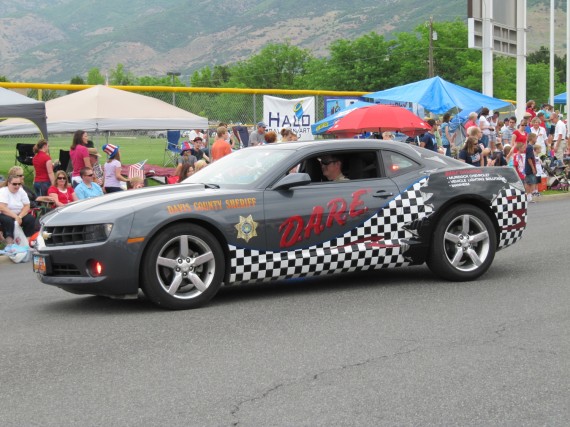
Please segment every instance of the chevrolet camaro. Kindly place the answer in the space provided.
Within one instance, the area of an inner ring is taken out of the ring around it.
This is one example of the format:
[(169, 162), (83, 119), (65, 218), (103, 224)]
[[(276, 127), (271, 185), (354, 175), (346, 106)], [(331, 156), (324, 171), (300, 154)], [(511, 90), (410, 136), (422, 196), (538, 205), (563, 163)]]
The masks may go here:
[(506, 167), (474, 167), (434, 152), (400, 142), (371, 140), (322, 140), (318, 141), (270, 144), (239, 150), (209, 165), (179, 184), (148, 187), (84, 200), (56, 209), (43, 216), (32, 266), (41, 282), (77, 294), (89, 294), (120, 298), (137, 297), (141, 292), (156, 305), (171, 309), (187, 309), (205, 305), (222, 286), (424, 264), (438, 277), (454, 281), (475, 280), (490, 268), (496, 252), (520, 241), (526, 226), (527, 202), (523, 186), (514, 169)]

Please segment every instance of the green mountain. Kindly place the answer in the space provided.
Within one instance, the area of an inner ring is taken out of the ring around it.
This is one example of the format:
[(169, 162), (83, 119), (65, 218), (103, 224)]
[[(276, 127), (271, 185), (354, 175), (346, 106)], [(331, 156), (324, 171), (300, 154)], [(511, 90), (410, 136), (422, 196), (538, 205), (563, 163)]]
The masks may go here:
[[(436, 21), (466, 20), (467, 2), (463, 0), (330, 0), (326, 2), (311, 0), (235, 0), (231, 2), (219, 0), (171, 0), (160, 2), (145, 0), (49, 0), (19, 0), (15, 2), (0, 2), (0, 74), (12, 81), (67, 82), (74, 75), (86, 75), (90, 68), (97, 67), (104, 73), (120, 63), (136, 75), (164, 76), (170, 70), (180, 71), (183, 79), (202, 66), (232, 63), (256, 53), (267, 43), (289, 40), (292, 44), (309, 49), (317, 56), (327, 55), (327, 45), (339, 38), (352, 39), (372, 31), (389, 37), (395, 32), (407, 32), (428, 21), (431, 16)], [(529, 10), (529, 51), (548, 44), (548, 0), (528, 0)], [(557, 31), (560, 41), (556, 46), (562, 46), (565, 31)], [(559, 19), (565, 22), (564, 12)]]

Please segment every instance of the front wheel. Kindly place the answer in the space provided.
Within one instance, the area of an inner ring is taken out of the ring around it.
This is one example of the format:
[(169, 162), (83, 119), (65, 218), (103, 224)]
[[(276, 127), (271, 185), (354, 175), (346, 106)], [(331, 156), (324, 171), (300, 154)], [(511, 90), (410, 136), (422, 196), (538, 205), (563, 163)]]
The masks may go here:
[(474, 280), (486, 272), (492, 263), (496, 250), (496, 236), (493, 224), (489, 217), (479, 208), (469, 205), (458, 205), (453, 207), (442, 216), (435, 229), (427, 262), (428, 266), (433, 273), (442, 278), (454, 281), (465, 281)]
[(143, 275), (141, 287), (148, 299), (156, 305), (170, 309), (189, 309), (198, 307), (204, 304), (214, 296), (220, 288), (224, 275), (225, 264), (223, 251), (219, 242), (207, 231), (201, 227), (193, 224), (178, 224), (163, 231), (153, 239), (143, 259)]

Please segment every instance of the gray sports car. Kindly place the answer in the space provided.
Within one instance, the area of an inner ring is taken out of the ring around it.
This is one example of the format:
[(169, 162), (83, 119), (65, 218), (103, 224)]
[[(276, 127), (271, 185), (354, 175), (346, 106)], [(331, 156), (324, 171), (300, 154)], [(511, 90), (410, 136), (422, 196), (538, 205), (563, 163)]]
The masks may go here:
[(137, 297), (140, 289), (154, 304), (171, 309), (197, 308), (212, 298), (222, 285), (246, 283), (421, 264), (425, 262), (436, 276), (455, 281), (473, 280), (487, 271), (497, 251), (511, 245), (520, 239), (526, 226), (527, 202), (523, 186), (514, 169), (506, 167), (476, 168), (427, 150), (403, 143), (373, 140), (329, 140), (323, 141), (272, 144), (239, 150), (206, 167), (180, 184), (119, 192), (67, 205), (44, 216), (32, 265), (41, 282), (78, 294), (94, 294), (120, 298)]

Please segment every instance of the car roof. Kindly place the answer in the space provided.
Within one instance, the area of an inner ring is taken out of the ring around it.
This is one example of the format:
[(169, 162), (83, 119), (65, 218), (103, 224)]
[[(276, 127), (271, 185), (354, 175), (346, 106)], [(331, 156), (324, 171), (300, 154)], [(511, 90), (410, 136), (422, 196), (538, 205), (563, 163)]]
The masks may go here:
[(373, 139), (324, 139), (320, 140), (287, 142), (268, 144), (252, 147), (252, 149), (261, 149), (278, 150), (289, 149), (295, 151), (304, 155), (326, 151), (367, 150), (365, 149), (397, 151), (414, 159), (419, 160), (429, 167), (438, 169), (444, 167), (458, 167), (465, 168), (466, 164), (450, 157), (436, 153), (430, 150), (400, 141), (393, 141)]
[(373, 148), (376, 149), (383, 148), (387, 148), (395, 143), (394, 141), (386, 141), (374, 139), (338, 139), (330, 140), (322, 139), (324, 140), (303, 141), (283, 142), (272, 144), (266, 144), (258, 147), (274, 149), (282, 149), (303, 150), (315, 148), (324, 150), (329, 149)]
[(417, 147), (403, 142), (395, 141), (389, 141), (374, 139), (321, 139), (323, 140), (304, 141), (284, 142), (257, 146), (252, 148), (262, 147), (265, 149), (274, 149), (276, 150), (289, 149), (297, 151), (343, 150), (358, 149), (395, 149), (406, 152), (406, 151), (413, 152), (417, 155)]

